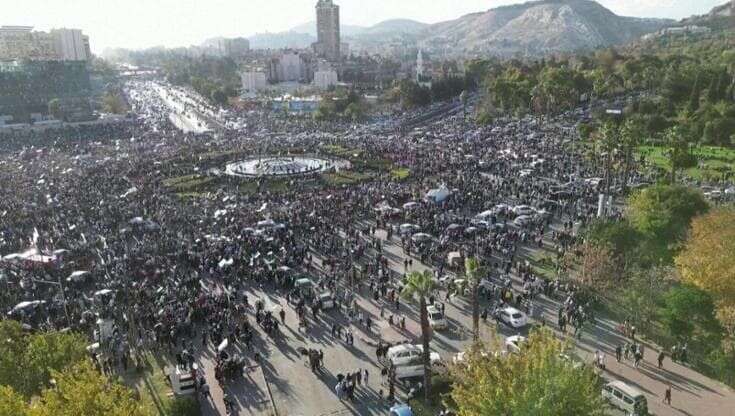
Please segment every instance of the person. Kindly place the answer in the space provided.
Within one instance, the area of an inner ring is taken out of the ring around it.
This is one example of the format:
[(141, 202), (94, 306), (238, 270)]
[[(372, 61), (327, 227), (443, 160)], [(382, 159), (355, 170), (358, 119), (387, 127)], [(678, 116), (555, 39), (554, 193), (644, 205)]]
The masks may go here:
[(364, 369), (364, 377), (363, 375), (364, 385), (366, 386), (368, 385), (369, 375), (368, 369)]
[(286, 314), (284, 309), (281, 309), (279, 313), (281, 319), (281, 323), (285, 325), (285, 318)]
[(680, 358), (683, 363), (686, 363), (687, 361), (687, 343), (685, 343), (681, 346), (680, 353)]
[(671, 385), (668, 385), (665, 391), (663, 402), (668, 404), (670, 407), (671, 405), (672, 394), (671, 389)]
[(662, 368), (663, 364), (663, 361), (665, 357), (665, 354), (663, 350), (662, 349), (658, 356), (658, 368)]
[(622, 353), (622, 349), (621, 345), (618, 345), (616, 348), (615, 352), (616, 356), (616, 361), (619, 363), (621, 360)]
[(231, 414), (234, 410), (234, 402), (230, 396), (229, 397), (229, 393), (225, 393), (223, 397), (223, 400), (227, 414)]
[(199, 388), (203, 398), (204, 399), (208, 401), (212, 398), (210, 392), (209, 386), (210, 385), (206, 384), (206, 381), (202, 379), (202, 383)]

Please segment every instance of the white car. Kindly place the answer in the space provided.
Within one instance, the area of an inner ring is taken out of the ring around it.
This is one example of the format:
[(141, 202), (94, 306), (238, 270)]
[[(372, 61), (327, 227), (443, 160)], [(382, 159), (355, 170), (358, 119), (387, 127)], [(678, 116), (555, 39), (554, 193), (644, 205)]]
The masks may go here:
[(527, 341), (527, 338), (520, 335), (511, 336), (505, 339), (505, 344), (506, 350), (511, 353), (516, 353), (516, 354), (520, 353), (522, 344)]
[(397, 366), (407, 364), (409, 363), (417, 357), (421, 357), (423, 349), (423, 345), (407, 344), (401, 344), (396, 346), (389, 348), (386, 354), (386, 357), (392, 364)]
[(519, 227), (523, 227), (528, 225), (532, 223), (533, 221), (533, 217), (529, 215), (520, 215), (514, 220), (514, 224)]
[(433, 305), (427, 307), (428, 318), (431, 328), (439, 330), (446, 329), (448, 325), (445, 317), (437, 307)]
[(544, 220), (552, 217), (552, 213), (545, 209), (540, 209), (539, 211), (538, 209), (535, 215), (536, 218)]
[(525, 215), (533, 215), (536, 211), (533, 207), (526, 205), (518, 205), (514, 207), (513, 206), (512, 212), (516, 215), (522, 216)]
[(400, 235), (411, 235), (420, 231), (420, 227), (418, 225), (407, 223), (399, 225), (399, 231)]
[[(424, 373), (422, 353), (423, 353), (423, 346), (414, 344), (401, 344), (388, 349), (386, 356), (395, 368), (396, 374), (396, 378), (399, 379), (422, 376)], [(432, 367), (444, 367), (439, 354), (434, 352), (430, 352), (430, 360)]]
[(512, 307), (506, 307), (500, 311), (500, 320), (506, 324), (514, 328), (522, 328), (528, 324), (528, 318), (526, 314)]
[(603, 178), (595, 177), (590, 178), (584, 179), (584, 183), (593, 187), (597, 187), (603, 180)]
[(482, 229), (487, 229), (491, 228), (492, 224), (488, 221), (476, 218), (470, 221), (470, 224), (475, 227)]
[(324, 292), (319, 295), (319, 299), (321, 302), (322, 309), (330, 309), (334, 307), (335, 305), (334, 299), (331, 293), (329, 292)]

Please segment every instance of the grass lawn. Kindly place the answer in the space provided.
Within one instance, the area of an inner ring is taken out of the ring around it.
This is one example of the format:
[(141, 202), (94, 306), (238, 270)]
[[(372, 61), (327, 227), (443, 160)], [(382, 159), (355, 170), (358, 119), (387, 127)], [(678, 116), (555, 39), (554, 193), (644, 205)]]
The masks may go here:
[(326, 153), (333, 156), (345, 159), (351, 159), (356, 158), (361, 156), (363, 150), (357, 149), (349, 149), (339, 145), (325, 145), (320, 148)]
[(553, 252), (545, 250), (539, 250), (534, 252), (529, 259), (528, 259), (535, 273), (549, 279), (556, 279), (556, 267), (555, 262), (556, 256)]
[(149, 353), (144, 353), (143, 358), (142, 370), (138, 371), (133, 367), (122, 377), (122, 381), (129, 387), (136, 391), (139, 396), (141, 403), (155, 415), (164, 416), (200, 416), (199, 405), (192, 402), (193, 398), (177, 398), (173, 396), (167, 377), (161, 367), (170, 364), (163, 360), (158, 360)]
[(173, 191), (180, 194), (195, 193), (205, 193), (211, 190), (211, 188), (219, 182), (217, 177), (212, 177), (200, 175), (187, 175), (183, 176), (165, 179), (162, 183)]
[(370, 178), (370, 175), (363, 173), (351, 171), (342, 171), (340, 172), (323, 174), (322, 177), (328, 186), (338, 187), (344, 185), (351, 185), (359, 183), (366, 180)]
[[(695, 180), (718, 180), (723, 178), (723, 174), (735, 175), (735, 149), (726, 148), (714, 146), (699, 146), (694, 149), (694, 154), (698, 157), (699, 165), (685, 170), (683, 174)], [(658, 146), (642, 146), (638, 148), (637, 157), (644, 155), (647, 162), (658, 168), (669, 172), (670, 168), (666, 154), (666, 148)]]

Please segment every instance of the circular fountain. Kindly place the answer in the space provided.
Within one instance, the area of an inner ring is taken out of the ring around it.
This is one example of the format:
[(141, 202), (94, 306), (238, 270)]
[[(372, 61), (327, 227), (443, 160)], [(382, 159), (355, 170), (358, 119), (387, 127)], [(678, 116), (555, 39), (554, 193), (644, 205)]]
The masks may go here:
[(228, 175), (241, 177), (266, 177), (303, 176), (333, 170), (340, 170), (347, 169), (351, 166), (348, 161), (306, 156), (262, 156), (258, 157), (254, 157), (244, 160), (231, 163), (226, 166), (226, 172)]

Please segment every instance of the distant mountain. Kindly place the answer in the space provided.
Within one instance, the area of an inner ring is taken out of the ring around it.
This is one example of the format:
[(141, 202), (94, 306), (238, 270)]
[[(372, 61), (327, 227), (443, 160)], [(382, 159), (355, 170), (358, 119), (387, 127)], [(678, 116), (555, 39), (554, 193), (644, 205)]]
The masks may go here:
[(391, 19), (379, 23), (370, 27), (366, 28), (361, 32), (357, 33), (357, 35), (385, 34), (386, 33), (400, 33), (413, 34), (418, 33), (427, 28), (430, 25), (409, 19)]
[(735, 17), (735, 2), (730, 1), (722, 5), (714, 8), (712, 10), (708, 15), (712, 17)]
[(706, 26), (716, 30), (717, 29), (731, 28), (735, 27), (735, 3), (730, 1), (727, 3), (716, 7), (706, 14), (697, 16), (693, 16), (682, 21), (683, 24), (692, 25), (690, 24)]
[[(388, 20), (369, 27), (343, 25), (341, 29), (343, 39), (350, 44), (350, 50), (357, 51), (364, 49), (378, 51), (391, 44), (419, 46), (428, 51), (462, 55), (525, 56), (542, 56), (547, 54), (588, 50), (600, 47), (623, 44), (678, 22), (664, 19), (648, 19), (619, 16), (592, 0), (541, 0), (495, 8), (487, 11), (465, 15), (457, 19), (429, 25), (406, 19)], [(300, 48), (309, 46), (316, 38), (316, 24), (312, 22), (295, 27), (290, 32), (261, 34), (250, 38), (252, 48), (276, 48), (289, 47)]]
[[(315, 37), (317, 36), (316, 24), (315, 20), (307, 23), (302, 24), (290, 29), (289, 32), (305, 33)], [(366, 28), (361, 26), (351, 25), (340, 25), (341, 36), (351, 36), (362, 32), (369, 28)]]
[(462, 53), (504, 56), (539, 56), (552, 53), (588, 50), (598, 47), (622, 44), (671, 24), (672, 20), (658, 19), (644, 19), (618, 16), (594, 1), (586, 0), (542, 0), (516, 5), (500, 7), (483, 12), (470, 14), (455, 20), (430, 25), (420, 33), (421, 43), (428, 49), (450, 50)]
[[(343, 40), (351, 44), (351, 47), (360, 45), (365, 42), (377, 43), (386, 42), (391, 38), (416, 34), (430, 25), (407, 19), (393, 19), (384, 21), (369, 27), (364, 27), (352, 25), (341, 25), (340, 29)], [(312, 21), (295, 27), (286, 32), (256, 34), (249, 38), (252, 49), (302, 48), (310, 46), (316, 39), (316, 23)]]

